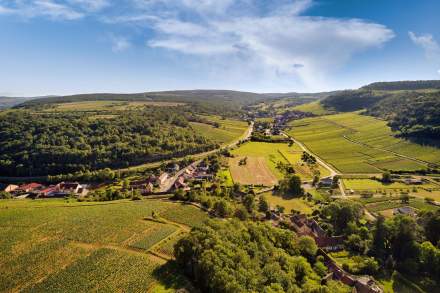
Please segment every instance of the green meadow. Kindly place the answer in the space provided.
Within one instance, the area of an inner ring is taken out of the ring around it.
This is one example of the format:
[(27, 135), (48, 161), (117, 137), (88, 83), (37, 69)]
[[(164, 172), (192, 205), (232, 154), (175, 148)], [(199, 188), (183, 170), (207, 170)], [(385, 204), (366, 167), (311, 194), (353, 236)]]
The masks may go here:
[(216, 122), (220, 124), (220, 127), (216, 128), (211, 125), (207, 124), (194, 122), (190, 122), (191, 127), (198, 133), (217, 143), (221, 145), (226, 145), (232, 143), (237, 140), (244, 135), (248, 127), (247, 122), (237, 120), (227, 119), (222, 119), (216, 116), (203, 116), (212, 122)]
[[(196, 207), (167, 202), (152, 200), (132, 201), (126, 200), (103, 203), (87, 203), (69, 202), (62, 200), (10, 200), (0, 202), (0, 292), (28, 291), (35, 292), (85, 292), (90, 291), (119, 292), (145, 292), (159, 286), (163, 288), (188, 288), (189, 284), (179, 273), (173, 272), (174, 280), (169, 280), (166, 275), (161, 274), (162, 267), (170, 265), (167, 261), (170, 257), (161, 258), (157, 253), (149, 252), (152, 248), (169, 252), (176, 240), (192, 226), (199, 225), (208, 217)], [(149, 220), (153, 211), (167, 222), (161, 223)]]
[(386, 170), (416, 170), (426, 168), (428, 163), (440, 164), (440, 150), (435, 148), (420, 145), (395, 137), (394, 134), (384, 121), (354, 113), (341, 114), (310, 118), (295, 121), (291, 123), (290, 135), (302, 142), (314, 153), (344, 173), (380, 173)]

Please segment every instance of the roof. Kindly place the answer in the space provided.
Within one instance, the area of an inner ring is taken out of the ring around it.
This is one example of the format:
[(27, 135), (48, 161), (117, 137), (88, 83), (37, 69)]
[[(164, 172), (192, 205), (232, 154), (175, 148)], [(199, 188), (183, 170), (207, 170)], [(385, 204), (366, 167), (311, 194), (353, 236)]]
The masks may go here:
[(26, 190), (30, 190), (38, 188), (43, 186), (42, 184), (36, 183), (30, 183), (28, 184), (20, 185), (19, 189)]

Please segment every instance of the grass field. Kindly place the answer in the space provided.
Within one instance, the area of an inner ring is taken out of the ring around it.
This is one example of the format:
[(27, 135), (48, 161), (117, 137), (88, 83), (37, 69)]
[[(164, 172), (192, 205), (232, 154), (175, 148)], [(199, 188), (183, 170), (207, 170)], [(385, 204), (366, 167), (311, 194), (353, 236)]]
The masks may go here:
[(379, 181), (370, 179), (342, 179), (342, 183), (343, 183), (346, 190), (353, 190), (355, 193), (370, 192), (377, 194), (398, 195), (402, 192), (406, 192), (413, 196), (417, 197), (422, 198), (430, 197), (437, 201), (440, 201), (440, 186), (436, 184), (428, 182), (418, 185), (408, 185), (402, 182), (394, 182), (389, 184), (385, 184)]
[(291, 109), (304, 112), (309, 112), (319, 116), (322, 115), (332, 114), (332, 112), (326, 109), (321, 105), (319, 101), (315, 101), (317, 102), (313, 102), (297, 106)]
[(281, 196), (272, 194), (272, 192), (267, 192), (263, 194), (273, 209), (277, 205), (281, 206), (285, 208), (285, 212), (289, 214), (292, 209), (299, 211), (304, 214), (311, 214), (313, 211), (309, 204), (305, 201), (303, 199), (291, 198), (284, 198)]
[[(181, 221), (188, 225), (198, 225), (208, 217), (195, 207), (160, 201), (130, 201), (126, 200), (104, 203), (89, 203), (67, 202), (63, 200), (14, 200), (5, 200), (0, 203), (0, 292), (21, 291), (44, 292), (77, 292), (96, 291), (113, 292), (118, 291), (133, 292), (146, 291), (160, 285), (165, 288), (172, 286), (183, 287), (188, 285), (183, 277), (178, 278), (182, 284), (165, 284), (158, 272), (167, 261), (147, 252), (149, 248), (155, 245), (180, 229), (179, 224), (167, 225), (145, 220), (154, 211), (170, 222), (184, 217)], [(145, 247), (131, 247), (141, 242)]]
[(311, 151), (322, 158), (343, 173), (379, 173), (386, 169), (391, 170), (414, 170), (426, 168), (426, 164), (398, 156), (394, 153), (436, 164), (440, 162), (440, 149), (418, 145), (405, 140), (394, 137), (386, 122), (374, 118), (353, 113), (341, 114), (303, 119), (290, 123), (293, 127), (288, 133), (305, 144)]
[(148, 106), (160, 106), (164, 107), (175, 106), (183, 105), (183, 103), (167, 102), (149, 101), (85, 101), (83, 102), (76, 102), (56, 104), (53, 108), (48, 109), (45, 111), (52, 112), (60, 112), (83, 111), (103, 111), (107, 110), (118, 111), (123, 111), (125, 110), (142, 108)]
[(248, 126), (247, 122), (236, 120), (226, 119), (222, 119), (216, 116), (203, 116), (210, 121), (216, 122), (220, 124), (220, 127), (216, 128), (210, 125), (202, 123), (190, 122), (190, 124), (195, 131), (201, 134), (211, 140), (221, 145), (226, 145), (232, 143), (237, 140), (245, 133)]

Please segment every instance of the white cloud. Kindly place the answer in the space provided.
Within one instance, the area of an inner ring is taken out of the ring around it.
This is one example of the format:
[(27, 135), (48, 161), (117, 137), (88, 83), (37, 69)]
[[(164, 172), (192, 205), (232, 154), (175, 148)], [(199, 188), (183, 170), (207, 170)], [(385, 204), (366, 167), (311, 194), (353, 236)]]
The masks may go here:
[(0, 14), (10, 14), (24, 17), (28, 18), (39, 17), (47, 17), (52, 19), (73, 20), (82, 18), (84, 14), (69, 6), (64, 4), (61, 4), (52, 0), (22, 0), (16, 1), (8, 2), (9, 6), (0, 6)]
[(108, 0), (69, 0), (67, 1), (73, 5), (78, 6), (88, 11), (89, 11), (93, 12), (98, 11), (109, 6), (110, 4)]
[(226, 13), (220, 17), (204, 18), (202, 23), (183, 22), (178, 16), (174, 18), (159, 18), (153, 22), (152, 27), (156, 30), (157, 36), (148, 41), (148, 45), (155, 48), (163, 48), (180, 52), (186, 54), (223, 58), (223, 63), (242, 71), (248, 70), (247, 75), (250, 71), (257, 70), (264, 71), (263, 76), (274, 76), (278, 78), (292, 79), (299, 78), (306, 86), (315, 87), (317, 83), (324, 83), (329, 74), (346, 63), (357, 53), (372, 48), (379, 47), (394, 37), (393, 31), (382, 25), (357, 19), (343, 19), (300, 16), (307, 8), (311, 6), (313, 2), (305, 0), (285, 4), (283, 9), (278, 8), (268, 12), (266, 16), (261, 16), (257, 14), (251, 15), (229, 17)]
[(436, 61), (440, 61), (440, 46), (431, 34), (427, 34), (417, 35), (414, 33), (410, 31), (408, 34), (413, 43), (420, 47), (424, 50), (426, 57), (430, 60)]
[(112, 51), (116, 53), (124, 51), (130, 48), (131, 47), (131, 43), (127, 38), (120, 36), (111, 35), (110, 38), (110, 40), (112, 44)]

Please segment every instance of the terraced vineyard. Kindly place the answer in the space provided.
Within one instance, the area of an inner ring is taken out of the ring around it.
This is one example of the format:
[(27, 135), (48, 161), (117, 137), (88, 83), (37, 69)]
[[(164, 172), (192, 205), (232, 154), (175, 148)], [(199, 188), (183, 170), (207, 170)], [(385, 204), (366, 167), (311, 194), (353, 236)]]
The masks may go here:
[(302, 142), (314, 153), (344, 173), (379, 173), (386, 169), (391, 170), (416, 170), (426, 168), (428, 164), (440, 164), (440, 149), (418, 145), (402, 139), (396, 138), (385, 122), (374, 118), (353, 113), (341, 114), (304, 119), (291, 122), (292, 129), (288, 133)]
[[(185, 234), (190, 228), (182, 224), (189, 222), (193, 225), (199, 225), (208, 217), (196, 207), (154, 200), (136, 202), (125, 200), (106, 203), (71, 203), (61, 200), (7, 201), (0, 202), (0, 292), (19, 291), (46, 292), (50, 291), (75, 292), (100, 291), (111, 292), (118, 291), (133, 292), (146, 291), (150, 288), (156, 286), (181, 288), (187, 286), (184, 277), (178, 277), (179, 283), (175, 284), (165, 283), (157, 272), (166, 261), (149, 253), (148, 249), (178, 230)], [(177, 225), (163, 224), (145, 220), (153, 211), (168, 220), (178, 219), (182, 228)], [(129, 246), (138, 241), (142, 249)], [(176, 276), (180, 276), (177, 272), (172, 272)]]

